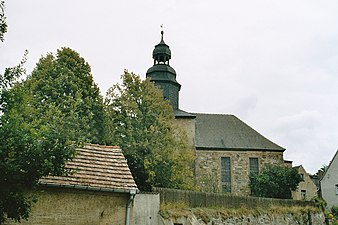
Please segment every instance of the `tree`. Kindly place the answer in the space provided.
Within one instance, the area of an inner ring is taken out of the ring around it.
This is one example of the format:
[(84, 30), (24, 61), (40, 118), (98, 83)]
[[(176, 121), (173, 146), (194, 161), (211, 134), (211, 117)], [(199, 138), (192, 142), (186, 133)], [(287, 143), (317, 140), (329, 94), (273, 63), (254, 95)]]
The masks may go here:
[(139, 76), (125, 71), (121, 78), (123, 84), (116, 84), (108, 90), (106, 100), (107, 111), (109, 119), (106, 139), (107, 143), (121, 146), (138, 187), (142, 190), (150, 190), (151, 186), (174, 188), (192, 189), (194, 180), (192, 169), (192, 164), (194, 160), (194, 154), (192, 150), (187, 147), (187, 137), (184, 132), (174, 125), (174, 115), (173, 110), (169, 103), (164, 99), (161, 91), (151, 82), (147, 79), (142, 81)]
[(7, 31), (7, 27), (6, 18), (4, 13), (5, 9), (5, 5), (4, 1), (0, 1), (0, 41), (3, 42), (4, 40), (4, 35)]
[(6, 69), (4, 76), (1, 76), (0, 83), (0, 103), (1, 107), (0, 116), (0, 199), (0, 224), (4, 221), (5, 216), (20, 221), (21, 218), (27, 218), (33, 198), (25, 194), (26, 191), (33, 188), (37, 183), (40, 177), (50, 174), (62, 174), (64, 171), (64, 161), (71, 158), (74, 153), (74, 142), (70, 142), (65, 133), (60, 127), (63, 121), (61, 112), (52, 106), (49, 111), (38, 115), (35, 106), (28, 104), (30, 97), (25, 90), (13, 90), (19, 88), (15, 82), (16, 78), (22, 73), (22, 64), (13, 68)]
[(5, 216), (20, 221), (21, 218), (27, 219), (33, 200), (26, 192), (33, 189), (37, 184), (39, 179), (44, 176), (51, 175), (60, 175), (65, 173), (64, 162), (74, 157), (76, 143), (68, 137), (67, 131), (63, 130), (63, 116), (60, 110), (53, 106), (47, 111), (41, 113), (34, 107), (37, 105), (29, 105), (30, 97), (26, 92), (16, 93), (15, 95), (7, 94), (7, 100), (16, 102), (15, 107), (12, 103), (10, 108), (6, 105), (0, 120), (0, 175), (0, 223), (4, 221)]
[(76, 52), (69, 48), (63, 48), (57, 51), (57, 55), (48, 54), (40, 59), (32, 73), (22, 85), (22, 89), (30, 90), (34, 96), (34, 100), (38, 104), (37, 108), (42, 112), (48, 109), (52, 105), (58, 108), (64, 115), (65, 130), (74, 131), (73, 138), (82, 137), (85, 141), (93, 143), (102, 143), (104, 120), (105, 117), (103, 99), (100, 93), (98, 86), (94, 83), (90, 68), (87, 62)]
[(319, 179), (317, 180), (321, 180), (328, 168), (328, 166), (327, 165), (323, 165), (316, 173), (315, 176)]
[(26, 193), (36, 187), (40, 178), (49, 175), (66, 175), (69, 171), (65, 167), (65, 163), (76, 154), (75, 148), (80, 146), (82, 142), (91, 139), (98, 143), (103, 130), (104, 106), (97, 87), (92, 79), (89, 66), (75, 51), (67, 48), (60, 49), (55, 57), (51, 54), (41, 58), (33, 72), (23, 81), (16, 80), (23, 71), (22, 64), (14, 68), (6, 69), (4, 76), (0, 77), (0, 103), (1, 109), (0, 118), (0, 222), (4, 220), (5, 216), (17, 220), (28, 218), (30, 209), (34, 199)]
[(263, 169), (261, 173), (257, 175), (250, 175), (250, 184), (251, 192), (253, 196), (261, 197), (276, 198), (287, 199), (291, 198), (291, 191), (296, 190), (298, 185), (301, 180), (302, 182), (302, 177), (295, 168), (290, 168), (282, 166), (268, 166)]

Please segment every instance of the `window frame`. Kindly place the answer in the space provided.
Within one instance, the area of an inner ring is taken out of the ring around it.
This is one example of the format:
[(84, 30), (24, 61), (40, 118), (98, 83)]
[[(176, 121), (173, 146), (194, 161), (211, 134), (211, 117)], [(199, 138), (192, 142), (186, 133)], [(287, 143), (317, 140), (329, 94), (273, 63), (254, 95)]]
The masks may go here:
[(249, 160), (249, 175), (253, 175), (251, 174), (258, 175), (259, 173), (259, 158), (257, 157), (250, 157)]
[(231, 182), (232, 176), (231, 169), (231, 157), (221, 157), (221, 184), (222, 192), (231, 193)]

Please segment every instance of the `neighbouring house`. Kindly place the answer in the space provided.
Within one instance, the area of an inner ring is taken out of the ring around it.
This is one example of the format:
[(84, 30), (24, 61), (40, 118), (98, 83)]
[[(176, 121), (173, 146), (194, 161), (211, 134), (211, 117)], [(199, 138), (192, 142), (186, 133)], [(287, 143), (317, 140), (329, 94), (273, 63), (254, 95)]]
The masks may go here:
[(324, 175), (325, 171), (326, 171), (328, 166), (326, 165), (325, 165), (322, 167), (313, 175), (311, 177), (317, 187), (317, 192), (318, 196), (322, 198), (321, 188), (320, 183), (321, 180)]
[[(20, 224), (43, 225), (66, 225), (70, 224), (74, 225), (104, 225), (108, 224), (121, 225), (125, 225), (132, 217), (133, 210), (132, 205), (133, 198), (138, 190), (121, 149), (115, 146), (107, 146), (88, 144), (83, 147), (78, 149), (78, 153), (74, 159), (66, 164), (67, 168), (72, 169), (72, 173), (67, 176), (51, 176), (41, 179), (38, 190), (34, 193), (38, 198), (37, 202), (33, 207), (28, 221), (22, 220)], [(17, 224), (10, 220), (6, 220), (4, 224)]]
[(209, 191), (228, 192), (238, 195), (250, 195), (249, 182), (249, 175), (252, 173), (258, 173), (265, 165), (285, 165), (283, 157), (284, 148), (274, 143), (256, 131), (236, 116), (228, 114), (212, 114), (185, 112), (179, 108), (179, 93), (181, 86), (176, 79), (176, 71), (169, 64), (171, 57), (171, 51), (168, 45), (164, 42), (162, 30), (160, 43), (154, 47), (153, 53), (154, 65), (146, 72), (146, 77), (155, 83), (155, 85), (162, 89), (164, 98), (170, 101), (173, 108), (177, 124), (186, 130), (190, 143), (191, 149), (196, 152), (197, 157), (195, 167), (195, 173), (198, 180), (203, 189), (209, 189)]
[(322, 197), (327, 203), (327, 207), (330, 208), (333, 206), (338, 206), (338, 152), (337, 150), (334, 156), (320, 181), (321, 191)]
[(317, 189), (317, 195), (318, 197), (322, 197), (321, 193), (320, 182), (320, 178), (322, 177), (317, 174), (313, 174), (315, 175), (310, 175), (311, 178), (315, 185), (316, 185)]
[(295, 200), (310, 200), (314, 197), (317, 196), (317, 187), (313, 181), (311, 177), (306, 171), (302, 165), (294, 167), (292, 167), (298, 170), (298, 172), (302, 177), (303, 181), (300, 182), (298, 186), (297, 190), (293, 191), (292, 194), (292, 198)]

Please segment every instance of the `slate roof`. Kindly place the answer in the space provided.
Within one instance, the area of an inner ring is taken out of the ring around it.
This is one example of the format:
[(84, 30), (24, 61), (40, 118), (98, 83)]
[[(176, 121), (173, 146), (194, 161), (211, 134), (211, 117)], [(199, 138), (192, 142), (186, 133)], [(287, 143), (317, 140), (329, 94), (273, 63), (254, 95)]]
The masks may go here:
[(248, 125), (235, 116), (226, 114), (206, 114), (194, 113), (196, 116), (196, 149), (199, 150), (205, 149), (216, 150), (259, 150), (280, 151), (284, 151), (285, 149), (269, 140), (260, 134)]
[(43, 185), (72, 187), (78, 187), (90, 189), (107, 190), (114, 190), (125, 191), (138, 189), (130, 171), (125, 158), (120, 147), (114, 146), (106, 146), (90, 144), (86, 144), (83, 148), (79, 148), (76, 156), (66, 164), (66, 167), (72, 170), (71, 174), (67, 176), (50, 176), (40, 179), (39, 183)]
[(174, 109), (174, 112), (175, 118), (193, 118), (197, 117), (195, 115), (179, 109)]

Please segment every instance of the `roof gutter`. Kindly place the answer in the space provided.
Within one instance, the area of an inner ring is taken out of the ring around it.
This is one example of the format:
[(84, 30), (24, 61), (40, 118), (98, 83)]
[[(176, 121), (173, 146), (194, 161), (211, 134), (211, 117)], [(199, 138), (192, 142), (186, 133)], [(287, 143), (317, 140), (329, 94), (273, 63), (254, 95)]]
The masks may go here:
[(225, 151), (223, 150), (230, 151), (262, 151), (279, 152), (283, 152), (287, 149), (282, 148), (280, 149), (272, 149), (254, 148), (247, 148), (225, 147), (206, 147), (196, 146), (196, 150), (216, 151)]
[(96, 191), (105, 192), (124, 193), (135, 193), (135, 194), (139, 192), (139, 190), (135, 188), (129, 189), (108, 188), (93, 187), (91, 186), (77, 185), (58, 184), (43, 183), (38, 183), (42, 186), (51, 187), (55, 187), (53, 188), (59, 187), (72, 189), (83, 190)]

